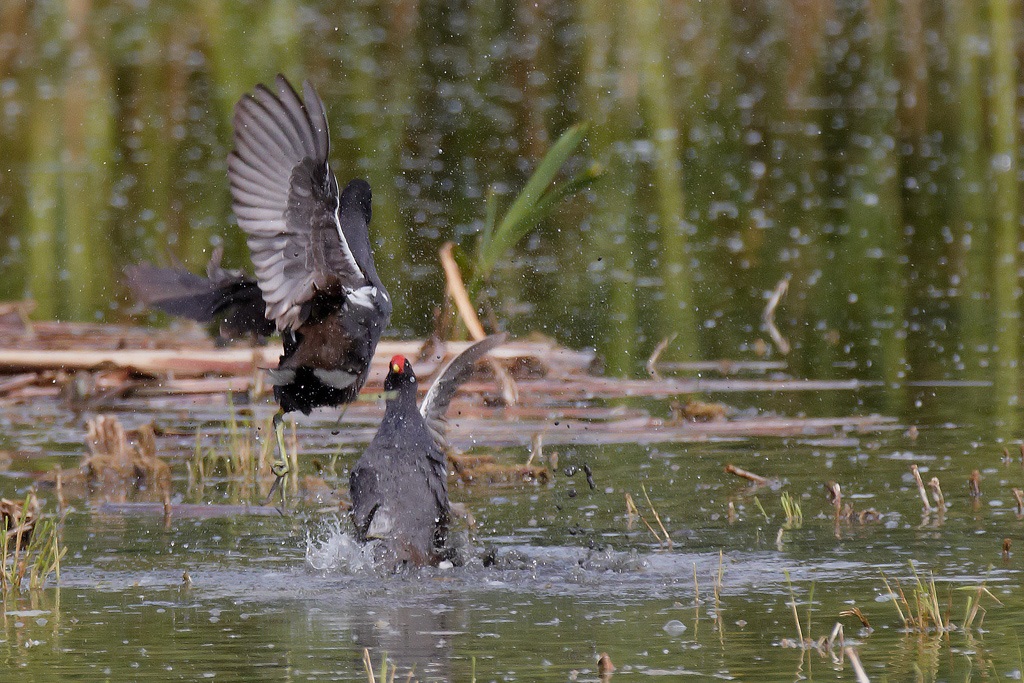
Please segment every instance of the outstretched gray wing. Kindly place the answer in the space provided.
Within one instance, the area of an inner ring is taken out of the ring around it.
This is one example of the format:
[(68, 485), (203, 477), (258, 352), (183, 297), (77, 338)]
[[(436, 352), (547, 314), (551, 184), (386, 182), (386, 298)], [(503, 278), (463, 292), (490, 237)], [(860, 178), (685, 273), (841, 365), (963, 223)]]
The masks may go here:
[(266, 306), (266, 319), (273, 320), (279, 330), (296, 329), (305, 321), (304, 304), (312, 298), (316, 290), (338, 285), (351, 290), (367, 283), (340, 228), (338, 213), (340, 196), (337, 181), (328, 164), (330, 144), (324, 105), (308, 81), (304, 85), (305, 105), (283, 75), (276, 76), (276, 94), (261, 84), (242, 97), (234, 109), (234, 150), (227, 158), (234, 213), (247, 236), (255, 271)]
[(491, 350), (504, 342), (508, 334), (492, 335), (474, 344), (450, 361), (436, 377), (421, 405), (420, 411), (435, 442), (442, 451), (447, 449), (445, 414), (458, 388), (471, 374), (475, 364)]

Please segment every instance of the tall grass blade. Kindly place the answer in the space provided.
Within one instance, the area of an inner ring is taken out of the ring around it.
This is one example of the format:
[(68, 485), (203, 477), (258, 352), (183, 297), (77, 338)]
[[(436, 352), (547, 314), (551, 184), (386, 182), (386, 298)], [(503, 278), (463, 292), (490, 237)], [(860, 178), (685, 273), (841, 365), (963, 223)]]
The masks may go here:
[[(548, 197), (549, 187), (558, 173), (583, 140), (587, 129), (587, 124), (578, 124), (571, 127), (561, 135), (542, 160), (486, 243), (481, 245), (478, 256), (476, 280), (486, 279), (502, 255), (524, 237), (554, 204), (555, 200)], [(565, 183), (573, 188), (574, 179)]]

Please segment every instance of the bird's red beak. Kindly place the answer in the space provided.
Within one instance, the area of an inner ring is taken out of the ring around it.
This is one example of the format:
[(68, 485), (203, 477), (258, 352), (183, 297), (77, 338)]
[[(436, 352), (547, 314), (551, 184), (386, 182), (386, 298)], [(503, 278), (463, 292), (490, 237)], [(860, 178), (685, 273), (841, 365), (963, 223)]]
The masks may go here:
[(404, 370), (405, 365), (406, 361), (404, 357), (400, 355), (395, 355), (391, 360), (390, 365), (391, 371), (395, 373), (401, 374)]

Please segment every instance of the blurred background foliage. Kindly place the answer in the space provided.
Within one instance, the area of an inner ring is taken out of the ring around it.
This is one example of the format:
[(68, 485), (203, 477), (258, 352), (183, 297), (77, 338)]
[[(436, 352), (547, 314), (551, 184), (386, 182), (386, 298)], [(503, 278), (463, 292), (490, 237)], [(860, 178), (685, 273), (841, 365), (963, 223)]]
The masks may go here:
[(781, 279), (790, 279), (776, 322), (793, 346), (792, 372), (823, 377), (851, 374), (897, 387), (913, 376), (976, 375), (994, 380), (998, 406), (1017, 400), (1020, 325), (1020, 6), (1007, 0), (756, 0), (727, 2), (637, 0), (625, 7), (599, 0), (269, 2), (66, 0), (5, 0), (0, 5), (0, 299), (34, 298), (37, 317), (117, 321), (138, 315), (119, 281), (122, 266), (142, 259), (168, 265), (174, 258), (201, 272), (214, 245), (225, 244), (228, 266), (246, 266), (247, 248), (230, 214), (225, 168), (232, 105), (242, 93), (280, 73), (313, 82), (327, 104), (333, 139), (332, 163), (340, 180), (363, 176), (374, 186), (373, 232), (379, 269), (397, 301), (392, 334), (427, 334), (445, 294), (436, 251), (450, 239), (470, 254), (485, 227), (489, 194), (507, 208), (557, 137), (576, 123), (589, 123), (584, 143), (566, 165), (565, 178), (596, 163), (604, 174), (584, 192), (560, 204), (491, 273), (485, 293), (500, 323), (518, 335), (538, 331), (572, 346), (597, 346), (609, 372), (638, 373), (658, 341), (677, 332), (663, 358), (733, 358), (773, 352), (760, 320), (766, 297)]

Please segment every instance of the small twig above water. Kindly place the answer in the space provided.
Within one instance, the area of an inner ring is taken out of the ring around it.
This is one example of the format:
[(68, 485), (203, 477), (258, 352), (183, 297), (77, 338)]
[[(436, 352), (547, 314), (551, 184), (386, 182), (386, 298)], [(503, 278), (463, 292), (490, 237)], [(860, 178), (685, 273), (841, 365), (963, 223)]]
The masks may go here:
[(668, 346), (676, 337), (679, 333), (673, 333), (660, 341), (653, 351), (646, 364), (646, 369), (649, 376), (653, 379), (660, 380), (661, 378), (657, 370), (657, 361), (660, 356)]

